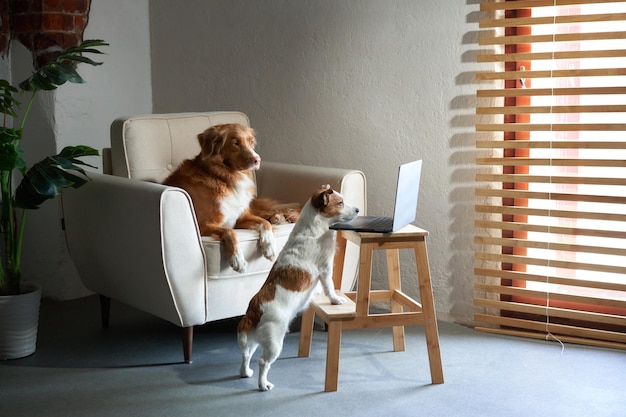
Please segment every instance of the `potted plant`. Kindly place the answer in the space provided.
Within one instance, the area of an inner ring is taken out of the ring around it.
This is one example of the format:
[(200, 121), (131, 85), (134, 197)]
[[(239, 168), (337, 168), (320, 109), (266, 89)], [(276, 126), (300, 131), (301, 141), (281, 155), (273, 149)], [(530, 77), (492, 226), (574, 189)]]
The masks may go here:
[[(0, 359), (18, 358), (32, 354), (35, 349), (39, 302), (41, 291), (37, 286), (29, 285), (21, 281), (22, 242), (27, 211), (38, 208), (42, 203), (59, 195), (63, 188), (83, 186), (89, 179), (82, 166), (92, 166), (78, 159), (86, 156), (99, 155), (97, 150), (83, 145), (66, 147), (56, 155), (47, 157), (28, 168), (22, 156), (23, 130), (36, 94), (41, 91), (53, 90), (67, 82), (80, 83), (85, 82), (75, 69), (78, 64), (83, 63), (95, 66), (103, 63), (94, 61), (85, 54), (101, 54), (97, 47), (109, 45), (101, 40), (86, 40), (78, 46), (67, 49), (39, 68), (29, 77), (14, 87), (6, 80), (0, 80), (0, 108), (3, 118), (0, 128), (0, 289)], [(16, 316), (11, 316), (15, 303), (32, 302), (36, 310), (33, 317), (26, 317), (27, 313), (19, 309)], [(22, 113), (18, 96), (28, 96)], [(21, 344), (25, 342), (27, 346), (15, 346), (16, 342)], [(26, 329), (15, 328), (26, 324)]]

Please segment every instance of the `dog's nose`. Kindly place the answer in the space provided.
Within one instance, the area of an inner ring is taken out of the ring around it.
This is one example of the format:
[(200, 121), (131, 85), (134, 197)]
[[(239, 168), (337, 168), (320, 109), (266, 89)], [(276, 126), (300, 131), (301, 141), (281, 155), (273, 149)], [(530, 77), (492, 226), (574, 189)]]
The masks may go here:
[(358, 213), (359, 213), (359, 208), (355, 208), (355, 212)]
[(261, 160), (260, 156), (256, 155), (255, 155), (251, 157), (251, 162), (253, 165), (257, 165), (260, 164)]

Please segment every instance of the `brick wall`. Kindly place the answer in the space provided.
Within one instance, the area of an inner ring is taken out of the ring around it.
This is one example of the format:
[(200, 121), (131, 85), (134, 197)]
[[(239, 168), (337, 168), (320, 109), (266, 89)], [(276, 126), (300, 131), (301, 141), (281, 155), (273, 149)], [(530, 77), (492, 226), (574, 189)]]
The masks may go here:
[(10, 27), (9, 0), (0, 0), (0, 56), (4, 56), (8, 50), (9, 43), (10, 39)]
[(9, 39), (16, 39), (33, 53), (33, 61), (37, 68), (49, 60), (57, 52), (82, 43), (84, 30), (87, 24), (91, 0), (0, 0), (0, 55), (6, 55), (9, 45)]

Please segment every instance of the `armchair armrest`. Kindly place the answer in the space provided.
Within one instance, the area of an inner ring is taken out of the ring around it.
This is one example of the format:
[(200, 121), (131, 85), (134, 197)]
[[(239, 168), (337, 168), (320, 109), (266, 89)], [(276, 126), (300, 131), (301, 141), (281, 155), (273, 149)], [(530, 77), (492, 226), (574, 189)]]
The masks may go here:
[(82, 281), (87, 288), (105, 296), (113, 298), (162, 318), (182, 327), (203, 324), (206, 320), (205, 257), (190, 198), (183, 190), (158, 184), (107, 175), (90, 173), (91, 181), (79, 189), (65, 190), (62, 198), (67, 244)]
[[(367, 214), (367, 203), (366, 180), (364, 173), (357, 170), (308, 166), (271, 162), (262, 162), (261, 168), (257, 173), (257, 192), (260, 197), (269, 197), (284, 202), (297, 202), (303, 205), (310, 197), (314, 190), (324, 184), (329, 184), (343, 195), (346, 201), (358, 207), (361, 215)], [(340, 291), (351, 291), (356, 283), (360, 256), (358, 247), (350, 241), (346, 243), (344, 265)]]
[(329, 184), (336, 190), (340, 192), (349, 203), (358, 207), (362, 215), (367, 214), (366, 185), (366, 180), (363, 172), (350, 169), (318, 167), (272, 162), (262, 162), (261, 168), (256, 175), (258, 196), (263, 197), (269, 197), (284, 202), (297, 202), (303, 205), (310, 197), (314, 190), (325, 184)]

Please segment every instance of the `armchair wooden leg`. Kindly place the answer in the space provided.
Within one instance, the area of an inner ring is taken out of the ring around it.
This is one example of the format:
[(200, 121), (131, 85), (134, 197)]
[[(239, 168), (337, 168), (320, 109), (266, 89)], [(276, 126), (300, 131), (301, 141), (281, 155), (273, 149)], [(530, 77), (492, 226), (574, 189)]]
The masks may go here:
[(185, 363), (192, 363), (192, 356), (193, 334), (194, 329), (192, 325), (188, 327), (182, 327), (182, 337), (183, 347), (184, 359)]
[(108, 329), (109, 327), (110, 313), (110, 306), (111, 300), (110, 298), (103, 295), (99, 295), (100, 300), (101, 318), (102, 328), (104, 329)]

